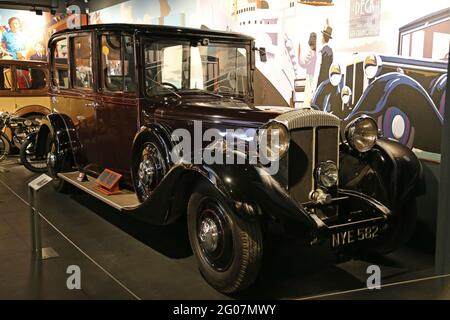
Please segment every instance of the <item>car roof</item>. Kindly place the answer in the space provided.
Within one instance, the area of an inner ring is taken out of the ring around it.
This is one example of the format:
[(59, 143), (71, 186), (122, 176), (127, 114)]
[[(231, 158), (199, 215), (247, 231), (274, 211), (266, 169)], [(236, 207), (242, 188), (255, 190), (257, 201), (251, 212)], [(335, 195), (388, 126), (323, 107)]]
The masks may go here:
[(144, 33), (176, 37), (206, 37), (214, 39), (230, 40), (247, 41), (254, 40), (254, 38), (246, 35), (234, 32), (213, 30), (205, 28), (201, 29), (182, 27), (139, 24), (128, 24), (114, 23), (112, 24), (97, 24), (85, 26), (75, 29), (66, 29), (59, 31), (52, 35), (53, 38), (66, 34), (77, 32), (104, 31), (111, 31), (134, 32)]

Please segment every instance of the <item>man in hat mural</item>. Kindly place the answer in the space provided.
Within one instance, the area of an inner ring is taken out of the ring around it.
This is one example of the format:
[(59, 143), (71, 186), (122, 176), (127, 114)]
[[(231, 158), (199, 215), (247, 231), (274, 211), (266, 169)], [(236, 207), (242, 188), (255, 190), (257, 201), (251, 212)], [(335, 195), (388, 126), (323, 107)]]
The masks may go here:
[(305, 69), (306, 73), (306, 81), (304, 95), (304, 106), (310, 106), (310, 101), (312, 97), (314, 80), (314, 76), (316, 65), (316, 57), (317, 59), (316, 50), (316, 40), (317, 36), (315, 32), (311, 32), (309, 38), (308, 43), (309, 49), (306, 55), (301, 56), (301, 48), (300, 43), (298, 49), (298, 62), (301, 67)]
[(329, 40), (332, 39), (332, 30), (327, 18), (326, 24), (322, 32), (321, 30), (322, 36), (322, 48), (320, 52), (321, 56), (321, 61), (317, 83), (317, 87), (325, 80), (329, 78), (328, 72), (329, 74), (329, 69), (333, 61), (333, 51), (329, 44)]

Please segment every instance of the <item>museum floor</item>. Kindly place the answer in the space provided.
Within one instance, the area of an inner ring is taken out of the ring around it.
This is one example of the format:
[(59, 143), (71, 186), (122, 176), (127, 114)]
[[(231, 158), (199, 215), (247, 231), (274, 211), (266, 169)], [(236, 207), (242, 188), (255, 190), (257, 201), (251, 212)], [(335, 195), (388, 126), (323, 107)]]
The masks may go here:
[[(40, 197), (40, 211), (45, 218), (42, 222), (42, 235), (43, 247), (52, 247), (60, 256), (37, 263), (32, 257), (30, 247), (30, 221), (27, 196), (27, 183), (35, 176), (17, 163), (13, 158), (0, 164), (0, 299), (227, 299), (231, 298), (262, 299), (450, 299), (450, 275), (434, 277), (433, 253), (419, 251), (410, 246), (384, 257), (373, 258), (369, 261), (357, 260), (336, 264), (327, 248), (319, 248), (289, 255), (282, 250), (271, 252), (267, 255), (260, 278), (252, 288), (237, 296), (224, 296), (208, 286), (199, 273), (190, 249), (186, 232), (182, 223), (167, 227), (156, 227), (145, 224), (123, 215), (81, 192), (69, 195), (55, 193), (51, 188), (43, 191)], [(380, 265), (382, 272), (382, 290), (366, 290), (366, 267), (372, 264)], [(66, 270), (69, 265), (78, 265), (81, 269), (81, 290), (68, 290), (66, 286), (67, 277)]]

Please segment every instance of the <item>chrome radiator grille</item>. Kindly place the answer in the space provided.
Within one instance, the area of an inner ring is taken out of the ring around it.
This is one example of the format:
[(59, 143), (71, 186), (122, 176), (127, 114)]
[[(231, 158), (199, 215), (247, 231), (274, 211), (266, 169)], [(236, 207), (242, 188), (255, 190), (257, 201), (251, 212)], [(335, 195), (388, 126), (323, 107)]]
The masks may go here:
[(340, 120), (335, 116), (325, 112), (310, 110), (296, 110), (280, 116), (276, 120), (283, 122), (289, 128), (291, 138), (288, 156), (288, 186), (291, 196), (300, 203), (309, 201), (309, 195), (316, 187), (314, 176), (314, 169), (319, 162), (331, 160), (338, 165), (339, 155), (339, 132)]

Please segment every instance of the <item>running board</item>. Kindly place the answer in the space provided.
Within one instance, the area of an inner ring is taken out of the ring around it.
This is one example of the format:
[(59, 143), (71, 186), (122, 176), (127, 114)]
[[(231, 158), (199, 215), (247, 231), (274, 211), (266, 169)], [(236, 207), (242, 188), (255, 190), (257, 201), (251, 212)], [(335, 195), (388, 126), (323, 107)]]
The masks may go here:
[(112, 195), (107, 196), (94, 188), (99, 185), (95, 181), (96, 179), (92, 177), (86, 176), (87, 181), (81, 182), (77, 180), (79, 174), (78, 170), (74, 172), (58, 173), (58, 176), (62, 179), (87, 193), (91, 195), (114, 208), (121, 211), (127, 211), (135, 209), (141, 205), (135, 193), (130, 190), (122, 189), (120, 194)]

